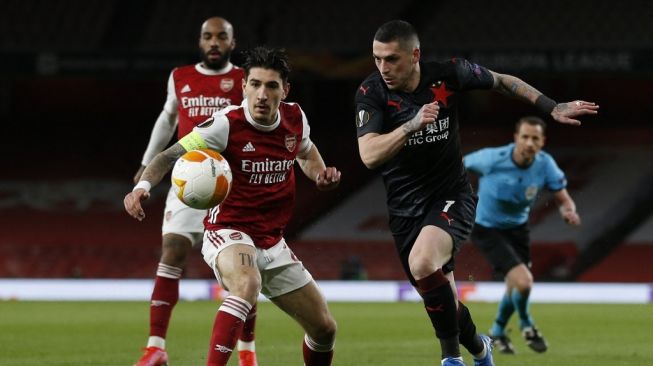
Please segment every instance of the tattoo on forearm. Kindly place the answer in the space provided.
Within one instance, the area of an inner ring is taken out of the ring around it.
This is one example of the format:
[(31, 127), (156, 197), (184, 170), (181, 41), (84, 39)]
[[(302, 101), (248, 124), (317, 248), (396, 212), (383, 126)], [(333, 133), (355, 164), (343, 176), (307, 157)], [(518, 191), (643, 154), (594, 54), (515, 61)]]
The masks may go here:
[(515, 95), (518, 95), (519, 83), (514, 82), (510, 87), (510, 92)]
[(155, 157), (148, 166), (141, 176), (141, 180), (145, 180), (153, 184), (157, 184), (169, 170), (171, 170), (178, 157), (184, 154), (185, 150), (180, 144), (176, 144)]
[(152, 183), (158, 183), (162, 178), (166, 172), (170, 170), (175, 161), (174, 160), (170, 161), (164, 158), (156, 158), (152, 160), (152, 161), (143, 173), (140, 180), (145, 180)]
[(239, 255), (241, 259), (241, 265), (250, 267), (254, 267), (254, 263), (252, 255), (247, 253), (239, 253)]
[(527, 99), (528, 100), (534, 101), (540, 93), (534, 88), (530, 85), (517, 78), (512, 77), (507, 80), (507, 84), (506, 92), (510, 95)]
[(529, 85), (525, 83), (520, 81), (516, 81), (511, 85), (510, 90), (512, 94), (519, 97), (523, 97), (531, 100), (530, 96), (533, 92), (533, 88), (529, 86)]
[(408, 121), (402, 125), (403, 132), (407, 135), (411, 134), (416, 131), (419, 127), (420, 126), (420, 122), (418, 118), (416, 117)]

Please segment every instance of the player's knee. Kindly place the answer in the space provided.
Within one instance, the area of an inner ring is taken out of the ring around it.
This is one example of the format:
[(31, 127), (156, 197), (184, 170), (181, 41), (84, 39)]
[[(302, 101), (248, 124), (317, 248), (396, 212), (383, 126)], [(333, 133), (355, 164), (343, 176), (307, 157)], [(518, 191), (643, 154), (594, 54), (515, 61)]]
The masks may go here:
[(188, 239), (184, 237), (176, 235), (167, 235), (163, 237), (162, 253), (161, 257), (163, 263), (178, 267), (184, 267), (188, 253), (192, 247), (192, 245)]
[(337, 330), (337, 324), (334, 318), (328, 313), (322, 320), (320, 325), (312, 332), (310, 332), (314, 334), (309, 334), (309, 336), (318, 342), (324, 344), (335, 341), (335, 337)]
[(256, 273), (252, 273), (248, 275), (243, 275), (241, 272), (233, 276), (225, 276), (224, 279), (230, 292), (231, 293), (246, 300), (252, 304), (254, 304), (261, 290), (261, 277)]
[(523, 276), (525, 277), (520, 278), (515, 281), (514, 286), (517, 290), (519, 292), (523, 294), (528, 293), (531, 289), (533, 285), (533, 281), (532, 277), (528, 276)]
[(423, 278), (435, 272), (439, 268), (435, 262), (426, 258), (421, 257), (409, 258), (409, 266), (411, 273), (414, 278)]

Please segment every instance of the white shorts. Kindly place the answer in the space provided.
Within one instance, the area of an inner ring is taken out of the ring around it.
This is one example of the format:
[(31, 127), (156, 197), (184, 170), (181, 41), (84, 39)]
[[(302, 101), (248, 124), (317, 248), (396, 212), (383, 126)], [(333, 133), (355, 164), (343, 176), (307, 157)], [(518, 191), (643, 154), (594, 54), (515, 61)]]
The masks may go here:
[(189, 239), (194, 246), (201, 241), (204, 228), (203, 220), (207, 214), (207, 210), (200, 210), (191, 208), (187, 206), (178, 199), (171, 187), (167, 194), (162, 227), (162, 235), (172, 233), (183, 236)]
[[(303, 264), (293, 253), (283, 238), (276, 245), (268, 249), (256, 248), (257, 267), (261, 275), (262, 283), (261, 293), (268, 298), (273, 298), (291, 292), (304, 286), (313, 281), (313, 277), (308, 270), (304, 268)], [(236, 244), (243, 244), (255, 247), (254, 243), (250, 236), (243, 232), (229, 229), (222, 229), (215, 231), (207, 230), (204, 234), (204, 239), (202, 249), (202, 254), (206, 263), (212, 268), (218, 281), (224, 287), (215, 265), (219, 253), (227, 247)]]

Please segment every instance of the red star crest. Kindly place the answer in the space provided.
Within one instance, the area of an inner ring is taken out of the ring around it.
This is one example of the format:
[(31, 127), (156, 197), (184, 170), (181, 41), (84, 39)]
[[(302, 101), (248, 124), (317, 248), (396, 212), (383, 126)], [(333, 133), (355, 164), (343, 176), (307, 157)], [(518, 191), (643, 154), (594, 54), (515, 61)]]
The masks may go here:
[(448, 103), (447, 98), (455, 93), (450, 91), (446, 87), (446, 83), (443, 82), (438, 84), (433, 84), (430, 88), (434, 96), (433, 102), (437, 102), (443, 106), (448, 108)]

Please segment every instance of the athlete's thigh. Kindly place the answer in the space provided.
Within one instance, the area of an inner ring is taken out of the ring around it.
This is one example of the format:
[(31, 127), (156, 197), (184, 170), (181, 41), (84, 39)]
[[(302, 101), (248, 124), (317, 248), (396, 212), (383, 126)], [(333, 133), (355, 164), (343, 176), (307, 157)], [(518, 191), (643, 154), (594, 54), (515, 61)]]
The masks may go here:
[(315, 282), (312, 281), (302, 287), (292, 292), (270, 299), (276, 305), (299, 323), (308, 333), (312, 333), (328, 325), (333, 320), (329, 310), (325, 299)]
[(451, 237), (454, 253), (458, 251), (464, 242), (468, 239), (474, 225), (477, 197), (470, 193), (463, 193), (436, 201), (432, 203), (423, 220), (422, 226), (432, 225), (439, 228), (445, 232)]
[(164, 237), (168, 234), (174, 234), (182, 236), (188, 239), (194, 247), (197, 243), (201, 243), (204, 229), (203, 220), (206, 215), (206, 210), (200, 210), (191, 208), (182, 203), (175, 195), (171, 188), (167, 195), (162, 226), (162, 233)]
[(205, 231), (202, 249), (202, 254), (205, 261), (213, 270), (217, 280), (223, 287), (228, 288), (232, 277), (237, 277), (237, 274), (244, 271), (249, 274), (254, 274), (259, 277), (256, 259), (256, 249), (253, 241), (249, 235), (240, 231), (229, 229), (221, 229), (219, 230), (209, 230)]
[[(417, 238), (409, 255), (409, 263), (411, 266), (411, 273), (418, 278), (422, 278), (436, 270), (437, 268), (441, 268), (452, 259), (453, 253), (453, 241), (450, 235), (439, 227), (431, 225), (427, 225), (422, 228)], [(428, 264), (422, 263), (422, 267), (428, 267), (427, 273), (415, 273), (415, 263), (428, 262)]]
[(493, 268), (496, 273), (504, 276), (514, 267), (522, 263), (520, 256), (515, 250), (512, 244), (512, 239), (506, 230), (485, 227), (481, 225), (477, 224), (472, 233), (472, 242), (479, 248)]
[(430, 232), (433, 240), (437, 240), (438, 246), (438, 250), (448, 254), (441, 255), (439, 265), (445, 274), (451, 272), (455, 269), (455, 256), (469, 236), (472, 230), (475, 216), (477, 197), (470, 193), (462, 193), (454, 196), (433, 202), (430, 207), (421, 224), (422, 228), (420, 236), (425, 232), (424, 228), (431, 228)]
[(296, 290), (304, 286), (313, 280), (311, 273), (305, 268), (303, 264), (292, 251), (283, 238), (277, 244), (272, 247), (267, 249), (257, 248), (257, 255), (258, 267), (261, 273), (262, 283), (261, 293), (268, 298), (274, 298)]
[(524, 263), (529, 269), (531, 266), (530, 241), (530, 232), (527, 225), (524, 224), (512, 229), (511, 228), (509, 235), (511, 244), (513, 248), (519, 257), (522, 263)]

